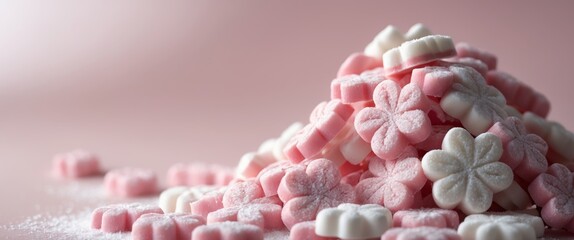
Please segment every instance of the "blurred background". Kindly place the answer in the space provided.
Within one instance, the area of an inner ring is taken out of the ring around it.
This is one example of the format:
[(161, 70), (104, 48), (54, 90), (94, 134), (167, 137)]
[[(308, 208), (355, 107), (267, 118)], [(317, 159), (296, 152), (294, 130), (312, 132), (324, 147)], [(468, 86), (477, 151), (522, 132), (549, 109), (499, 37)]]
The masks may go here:
[(572, 108), (574, 84), (570, 71), (573, 63), (574, 5), (572, 1), (491, 2), (465, 1), (404, 1), (400, 2), (348, 1), (315, 1), (308, 3), (285, 1), (179, 1), (162, 2), (121, 1), (111, 4), (106, 1), (0, 1), (0, 183), (3, 199), (1, 224), (38, 212), (38, 206), (58, 204), (42, 191), (49, 178), (51, 157), (56, 153), (82, 147), (100, 154), (106, 168), (125, 166), (152, 168), (162, 176), (170, 165), (177, 162), (204, 161), (233, 166), (244, 152), (255, 150), (263, 140), (276, 136), (293, 121), (306, 121), (314, 105), (329, 98), (329, 85), (342, 61), (352, 52), (361, 51), (385, 25), (392, 24), (405, 31), (414, 23), (422, 22), (436, 33), (452, 36), (455, 41), (464, 41), (498, 55), (500, 68), (544, 93), (553, 103), (550, 117), (574, 131), (574, 112)]

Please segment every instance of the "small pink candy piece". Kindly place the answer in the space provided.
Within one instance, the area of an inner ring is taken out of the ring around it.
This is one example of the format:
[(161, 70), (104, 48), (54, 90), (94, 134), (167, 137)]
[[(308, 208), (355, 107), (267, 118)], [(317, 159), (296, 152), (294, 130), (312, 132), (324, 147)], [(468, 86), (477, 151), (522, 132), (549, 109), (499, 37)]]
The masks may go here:
[(408, 239), (419, 240), (460, 240), (461, 238), (454, 229), (446, 228), (424, 227), (417, 227), (415, 228), (393, 228), (389, 230), (382, 235), (381, 240), (404, 240)]
[(262, 229), (254, 225), (237, 222), (221, 222), (207, 225), (199, 226), (193, 231), (191, 239), (196, 240), (264, 240), (264, 233)]
[(362, 109), (357, 115), (355, 119), (354, 125), (358, 134), (366, 141), (371, 143), (371, 148), (376, 155), (383, 159), (394, 159), (410, 144), (418, 143), (423, 141), (431, 134), (431, 125), (430, 120), (426, 114), (428, 107), (428, 101), (418, 86), (411, 84), (407, 84), (402, 90), (397, 83), (389, 80), (385, 80), (378, 85), (374, 93), (375, 108), (369, 107)]
[(207, 223), (210, 224), (217, 222), (234, 221), (254, 225), (264, 229), (280, 229), (285, 227), (281, 219), (281, 214), (282, 206), (275, 204), (246, 204), (244, 205), (223, 208), (208, 214)]
[(450, 37), (437, 35), (430, 35), (402, 43), (401, 46), (391, 49), (383, 54), (383, 63), (385, 72), (387, 76), (396, 75), (413, 68), (444, 58), (450, 57), (456, 55), (456, 50), (453, 42)]
[(280, 161), (282, 162), (277, 162), (270, 165), (262, 170), (259, 174), (257, 178), (266, 196), (273, 196), (277, 195), (277, 190), (282, 179), (286, 173), (288, 171), (293, 168), (300, 167), (299, 165), (292, 163), (288, 161)]
[(169, 214), (147, 213), (138, 218), (133, 224), (132, 229), (132, 233), (131, 235), (133, 240), (160, 240), (164, 239), (183, 240), (189, 240), (194, 229), (197, 227), (205, 224), (205, 220), (201, 217), (196, 215), (182, 214)]
[(359, 75), (348, 75), (336, 78), (331, 83), (331, 99), (340, 99), (342, 103), (348, 104), (351, 103), (367, 101), (372, 101), (373, 92), (375, 88), (379, 83), (385, 79), (384, 72), (382, 68), (376, 68), (376, 69), (363, 72)]
[(447, 68), (443, 67), (427, 66), (428, 67), (414, 69), (412, 72), (411, 82), (419, 86), (425, 95), (436, 97), (441, 97), (451, 86), (454, 81), (454, 74)]
[(542, 138), (535, 134), (528, 133), (524, 125), (520, 119), (515, 117), (509, 117), (503, 121), (495, 123), (488, 131), (494, 134), (500, 138), (503, 145), (503, 154), (500, 161), (508, 165), (513, 169), (515, 174), (528, 183), (529, 183), (540, 174), (546, 171), (548, 164), (545, 156), (548, 150), (548, 145)]
[(561, 164), (553, 164), (548, 168), (547, 172), (541, 174), (529, 185), (528, 190), (536, 205), (542, 207), (541, 216), (546, 224), (551, 227), (564, 229), (570, 232), (574, 232), (574, 173), (570, 171), (567, 167)]
[(53, 157), (53, 169), (55, 174), (60, 177), (71, 178), (78, 178), (87, 176), (96, 175), (100, 173), (100, 169), (99, 158), (94, 154), (84, 150), (74, 150), (74, 151), (66, 153), (59, 154)]
[(343, 62), (338, 71), (337, 77), (341, 77), (347, 75), (354, 75), (352, 74), (358, 75), (365, 71), (379, 67), (382, 67), (382, 61), (376, 58), (368, 56), (362, 53), (353, 53)]
[(526, 112), (528, 111), (533, 112), (540, 116), (545, 117), (547, 116), (550, 110), (550, 102), (545, 96), (535, 91), (530, 87), (507, 73), (499, 71), (489, 71), (486, 78), (488, 83), (498, 89), (505, 97), (508, 104), (514, 106), (519, 112)]
[(483, 62), (488, 66), (488, 70), (495, 70), (497, 65), (497, 57), (493, 54), (477, 48), (473, 47), (467, 43), (462, 42), (458, 42), (460, 43), (457, 43), (455, 47), (456, 47), (457, 57), (462, 58), (468, 58), (466, 57), (477, 59)]
[(455, 126), (449, 125), (433, 125), (432, 128), (432, 132), (428, 138), (424, 141), (415, 145), (416, 148), (420, 150), (427, 151), (435, 150), (437, 149), (441, 149), (442, 142), (447, 132)]
[(131, 231), (133, 223), (142, 215), (148, 213), (154, 213), (163, 214), (162, 210), (158, 206), (152, 205), (144, 205), (137, 203), (130, 204), (119, 204), (96, 208), (92, 213), (91, 222), (91, 227), (94, 229), (99, 229), (104, 232), (110, 233), (126, 231)]
[(380, 204), (392, 211), (407, 209), (413, 206), (415, 198), (415, 194), (422, 189), (427, 180), (422, 169), (420, 160), (418, 158), (410, 157), (394, 161), (390, 160), (384, 160), (374, 157), (369, 160), (369, 172), (373, 173), (375, 177), (361, 180), (356, 187), (356, 191), (359, 202), (363, 203)]
[(426, 227), (449, 228), (456, 229), (460, 223), (458, 213), (452, 210), (440, 209), (437, 208), (433, 209), (421, 209), (405, 210), (397, 211), (393, 216), (393, 227), (405, 227), (410, 228), (428, 226)]
[(251, 203), (271, 203), (282, 204), (276, 197), (266, 197), (260, 184), (254, 179), (234, 183), (228, 186), (227, 190), (223, 196), (223, 206), (226, 207), (239, 206)]
[(226, 190), (219, 190), (217, 191), (213, 191), (206, 194), (196, 201), (191, 203), (190, 204), (191, 213), (202, 216), (203, 218), (207, 218), (208, 214), (219, 209), (223, 208), (223, 197)]
[(354, 110), (352, 106), (341, 103), (340, 100), (332, 100), (329, 102), (323, 102), (316, 106), (310, 117), (310, 123), (301, 130), (297, 135), (293, 137), (284, 150), (285, 154), (289, 160), (295, 163), (301, 162), (304, 159), (312, 157), (321, 151), (330, 141), (334, 139), (337, 134), (343, 130), (346, 125), (347, 121), (351, 116)]
[(288, 229), (298, 222), (309, 221), (315, 219), (317, 213), (323, 209), (337, 206), (342, 203), (355, 203), (355, 194), (351, 185), (340, 183), (341, 177), (336, 165), (332, 161), (325, 159), (317, 159), (310, 162), (306, 168), (297, 168), (286, 173), (280, 184), (278, 191), (279, 198), (285, 203), (282, 212), (282, 219)]
[(109, 196), (130, 197), (142, 196), (156, 193), (158, 190), (158, 186), (156, 174), (153, 171), (149, 170), (130, 168), (124, 168), (120, 169), (116, 169), (108, 172), (104, 178), (104, 186)]
[(293, 226), (290, 231), (289, 240), (336, 240), (337, 238), (326, 237), (318, 236), (315, 232), (315, 221), (308, 221), (304, 222), (301, 222), (294, 225)]
[(226, 167), (218, 165), (210, 165), (199, 163), (191, 163), (187, 164), (181, 163), (177, 163), (169, 168), (167, 175), (168, 186), (186, 186), (209, 185), (226, 186), (234, 177), (234, 171)]

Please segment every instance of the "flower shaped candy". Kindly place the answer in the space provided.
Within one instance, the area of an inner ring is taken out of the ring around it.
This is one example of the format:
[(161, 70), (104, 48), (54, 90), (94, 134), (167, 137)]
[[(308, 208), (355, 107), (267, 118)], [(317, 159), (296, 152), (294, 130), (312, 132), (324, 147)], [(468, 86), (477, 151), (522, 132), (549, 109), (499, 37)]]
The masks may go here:
[(397, 211), (393, 216), (393, 227), (421, 227), (425, 226), (430, 227), (445, 228), (449, 228), (456, 229), (460, 223), (458, 213), (452, 210), (440, 209), (414, 209), (412, 210), (405, 210)]
[(205, 224), (205, 220), (201, 217), (196, 215), (182, 214), (167, 214), (149, 213), (143, 215), (134, 222), (131, 235), (133, 240), (142, 240), (146, 239), (155, 240), (165, 239), (182, 240), (189, 240), (194, 229)]
[(133, 223), (142, 215), (148, 213), (154, 213), (163, 214), (162, 210), (158, 207), (153, 205), (144, 205), (137, 203), (133, 203), (131, 204), (115, 204), (97, 208), (92, 212), (91, 221), (91, 228), (100, 230), (107, 233), (110, 233), (126, 231), (131, 231)]
[(493, 215), (475, 214), (467, 216), (463, 222), (458, 226), (458, 233), (465, 239), (488, 240), (496, 239), (501, 240), (528, 239), (534, 240), (538, 237), (541, 237), (544, 232), (544, 224), (541, 218), (525, 214), (505, 213), (505, 215)]
[(239, 206), (252, 203), (267, 203), (282, 204), (276, 196), (266, 197), (260, 184), (255, 180), (249, 180), (238, 182), (229, 185), (223, 196), (222, 201), (224, 207)]
[(221, 222), (230, 221), (251, 224), (266, 229), (279, 229), (284, 227), (283, 223), (281, 220), (281, 206), (276, 204), (259, 204), (256, 203), (252, 204), (248, 204), (237, 206), (223, 208), (208, 214), (207, 219), (207, 223), (209, 224), (217, 222)]
[(359, 202), (364, 203), (379, 204), (384, 206), (393, 211), (407, 209), (413, 206), (415, 199), (415, 195), (424, 185), (427, 180), (423, 172), (419, 159), (415, 157), (410, 157), (394, 161), (390, 160), (383, 160), (376, 157), (372, 157), (369, 162), (369, 170), (375, 177), (363, 179), (356, 185), (356, 191)]
[(301, 222), (296, 224), (291, 228), (289, 232), (290, 232), (289, 239), (294, 240), (304, 239), (307, 240), (335, 240), (338, 238), (335, 238), (319, 236), (315, 233), (316, 226), (315, 225), (316, 221), (308, 221), (304, 222)]
[(376, 204), (371, 204), (361, 205), (344, 203), (335, 208), (329, 208), (321, 210), (317, 216), (315, 227), (315, 231), (317, 235), (327, 237), (337, 237), (343, 239), (365, 239), (378, 238), (388, 229), (392, 226), (392, 219), (391, 212), (387, 209)]
[(235, 240), (239, 239), (260, 240), (264, 240), (264, 233), (262, 229), (254, 225), (237, 222), (220, 222), (207, 225), (200, 226), (194, 229), (191, 239), (196, 240)]
[(296, 168), (286, 173), (279, 186), (278, 193), (279, 198), (285, 203), (282, 212), (282, 220), (288, 228), (299, 222), (308, 221), (315, 219), (317, 213), (323, 209), (337, 206), (342, 203), (355, 203), (355, 195), (352, 186), (340, 182), (341, 176), (336, 166), (332, 161), (325, 159), (317, 159), (310, 162), (306, 168)]
[(159, 195), (158, 203), (160, 207), (164, 213), (191, 213), (190, 204), (196, 201), (206, 194), (210, 192), (215, 191), (219, 189), (219, 187), (211, 186), (196, 186), (191, 188), (183, 186), (173, 187), (165, 190)]
[(539, 175), (529, 186), (528, 190), (535, 203), (542, 208), (541, 215), (548, 226), (555, 228), (564, 228), (570, 232), (574, 232), (574, 174), (565, 166), (561, 164), (554, 164), (549, 167), (547, 172)]
[(384, 233), (381, 237), (381, 240), (405, 240), (409, 239), (418, 240), (460, 240), (461, 238), (454, 229), (446, 228), (424, 227), (416, 227), (414, 228), (393, 228)]
[(504, 190), (512, 184), (513, 176), (511, 168), (507, 165), (498, 161), (502, 154), (502, 143), (494, 134), (486, 133), (479, 135), (474, 139), (464, 128), (453, 128), (447, 132), (442, 144), (442, 150), (433, 150), (424, 155), (422, 162), (422, 167), (426, 176), (433, 182), (432, 194), (437, 205), (442, 208), (449, 209), (457, 207), (466, 213), (480, 213), (485, 211), (492, 205), (493, 194)]
[(372, 101), (373, 93), (374, 89), (379, 83), (385, 79), (384, 72), (382, 68), (377, 68), (373, 70), (366, 71), (359, 75), (349, 75), (341, 77), (334, 79), (331, 83), (331, 99), (340, 99), (344, 103), (348, 104), (357, 102), (368, 101)]
[(332, 100), (329, 102), (323, 102), (316, 106), (310, 117), (310, 123), (302, 129), (293, 137), (291, 139), (284, 149), (285, 156), (292, 162), (297, 163), (316, 155), (345, 128), (347, 121), (351, 116), (354, 111), (352, 106), (344, 104), (339, 100)]
[(545, 156), (549, 147), (542, 138), (535, 134), (529, 134), (521, 120), (515, 117), (509, 117), (503, 121), (495, 123), (488, 131), (496, 135), (501, 139), (503, 146), (503, 154), (500, 161), (510, 166), (519, 177), (529, 183), (531, 182), (533, 178), (546, 171), (548, 164)]
[(507, 73), (499, 71), (489, 71), (486, 79), (487, 83), (498, 89), (505, 97), (508, 104), (516, 108), (520, 112), (524, 112), (528, 111), (533, 112), (540, 116), (545, 117), (548, 115), (551, 106), (549, 100), (543, 95), (524, 83)]
[(402, 90), (396, 82), (389, 80), (385, 80), (376, 87), (374, 94), (375, 107), (368, 107), (363, 109), (357, 114), (354, 124), (358, 134), (366, 141), (371, 143), (372, 150), (378, 156), (383, 159), (395, 159), (407, 145), (424, 141), (431, 134), (431, 126), (430, 121), (426, 113), (428, 106), (427, 100), (420, 88), (413, 84), (407, 84)]
[(351, 75), (355, 74), (358, 75), (367, 70), (373, 69), (378, 67), (382, 67), (382, 59), (366, 55), (362, 53), (352, 53), (341, 65), (337, 73), (337, 78), (342, 77), (346, 75)]
[(472, 46), (467, 43), (461, 42), (460, 42), (455, 45), (457, 52), (457, 58), (471, 58), (479, 60), (483, 62), (488, 66), (488, 70), (495, 70), (497, 65), (497, 59), (496, 55), (477, 48)]
[(483, 77), (475, 70), (469, 67), (455, 66), (449, 68), (455, 75), (455, 80), (450, 89), (443, 96), (440, 102), (441, 107), (448, 115), (460, 120), (463, 126), (471, 133), (476, 136), (486, 131), (496, 122), (506, 118), (507, 114), (504, 108), (506, 101), (503, 95), (494, 87), (487, 85)]
[(563, 127), (560, 123), (547, 120), (531, 112), (526, 112), (523, 116), (523, 121), (526, 128), (529, 132), (536, 134), (541, 137), (547, 142), (548, 146), (547, 161), (555, 163), (572, 163), (574, 160), (574, 148), (572, 147), (574, 143), (574, 134)]

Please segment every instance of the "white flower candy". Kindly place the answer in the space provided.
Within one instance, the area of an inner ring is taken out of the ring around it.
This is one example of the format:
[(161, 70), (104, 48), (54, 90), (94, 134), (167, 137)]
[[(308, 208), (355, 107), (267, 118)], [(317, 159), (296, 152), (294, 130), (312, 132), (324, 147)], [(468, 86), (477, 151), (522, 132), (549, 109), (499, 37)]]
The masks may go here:
[(378, 238), (388, 229), (392, 226), (392, 219), (391, 212), (387, 209), (377, 204), (371, 204), (361, 205), (345, 203), (340, 205), (336, 208), (330, 208), (320, 211), (317, 217), (315, 225), (315, 232), (318, 236), (331, 237), (335, 237), (343, 239), (363, 239)]
[(544, 233), (544, 224), (542, 218), (526, 214), (521, 214), (509, 212), (505, 212), (504, 215), (490, 214), (492, 215), (479, 214), (475, 214), (467, 216), (464, 221), (459, 225), (458, 232), (464, 239), (487, 240), (497, 239), (498, 240), (510, 240), (519, 239), (524, 240), (540, 238)]

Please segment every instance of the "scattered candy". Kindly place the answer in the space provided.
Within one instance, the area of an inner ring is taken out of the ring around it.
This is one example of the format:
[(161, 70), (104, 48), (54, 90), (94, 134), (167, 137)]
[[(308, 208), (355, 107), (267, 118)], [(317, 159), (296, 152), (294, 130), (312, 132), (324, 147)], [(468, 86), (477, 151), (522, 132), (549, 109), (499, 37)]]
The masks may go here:
[(104, 186), (109, 196), (129, 197), (133, 197), (147, 195), (156, 193), (158, 189), (157, 182), (157, 178), (154, 172), (150, 170), (131, 168), (123, 168), (109, 171), (104, 178)]
[(133, 240), (161, 240), (165, 239), (180, 240), (189, 240), (194, 229), (205, 224), (205, 220), (200, 216), (185, 214), (169, 214), (147, 213), (138, 218), (133, 224), (132, 229), (132, 233), (131, 235)]
[(237, 222), (221, 222), (207, 225), (199, 226), (193, 231), (191, 239), (196, 240), (263, 240), (264, 234), (262, 229), (254, 225)]
[(131, 231), (133, 223), (142, 215), (148, 213), (154, 213), (163, 214), (162, 210), (159, 207), (151, 205), (144, 205), (137, 203), (133, 203), (131, 204), (119, 204), (96, 208), (92, 213), (91, 226), (94, 229), (99, 229), (104, 232), (111, 233), (126, 231)]
[(79, 178), (89, 176), (96, 175), (100, 173), (100, 165), (98, 156), (94, 154), (84, 150), (76, 150), (67, 153), (57, 154), (53, 159), (53, 170), (56, 175), (60, 177), (69, 178)]
[(397, 211), (393, 216), (393, 226), (396, 227), (410, 228), (419, 227), (425, 227), (447, 228), (456, 229), (459, 224), (459, 217), (457, 213), (452, 210), (440, 209), (416, 209), (411, 210), (405, 210)]
[(376, 204), (359, 205), (358, 204), (342, 204), (335, 208), (329, 208), (321, 210), (317, 216), (315, 227), (315, 232), (318, 236), (333, 237), (337, 237), (343, 239), (365, 239), (376, 238), (382, 235), (388, 229), (392, 226), (392, 216), (389, 210)]

